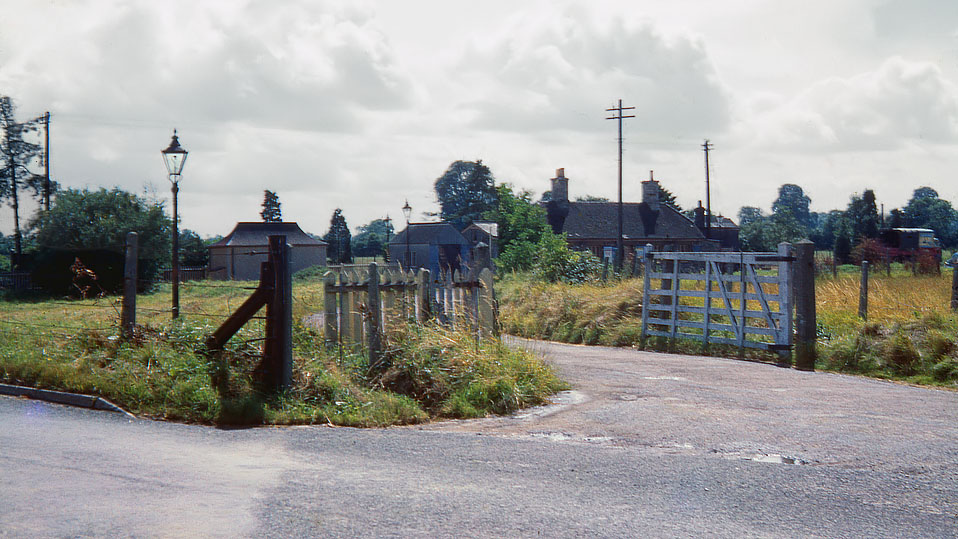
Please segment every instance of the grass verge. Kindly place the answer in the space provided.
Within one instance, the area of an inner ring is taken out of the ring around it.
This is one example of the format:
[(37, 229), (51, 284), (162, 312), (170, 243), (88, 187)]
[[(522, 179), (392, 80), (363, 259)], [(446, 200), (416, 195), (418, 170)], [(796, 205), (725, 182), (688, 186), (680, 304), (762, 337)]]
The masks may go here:
[[(232, 339), (224, 351), (211, 357), (198, 352), (223, 315), (243, 299), (231, 287), (194, 285), (181, 291), (181, 303), (187, 313), (175, 322), (165, 321), (161, 306), (168, 303), (168, 290), (139, 298), (143, 313), (158, 312), (163, 316), (146, 316), (133, 341), (120, 339), (113, 300), (0, 300), (0, 382), (101, 396), (136, 414), (178, 421), (223, 425), (287, 424), (325, 424), (372, 427), (418, 423), (435, 418), (472, 417), (505, 413), (547, 401), (549, 396), (566, 387), (551, 368), (527, 351), (510, 348), (491, 338), (478, 342), (473, 336), (430, 325), (401, 326), (385, 335), (387, 370), (372, 374), (362, 351), (327, 346), (320, 334), (302, 325), (294, 326), (294, 376), (292, 387), (281, 395), (265, 395), (257, 391), (252, 375), (260, 358), (261, 324), (252, 323)], [(293, 288), (298, 320), (322, 304), (321, 290), (299, 285)]]

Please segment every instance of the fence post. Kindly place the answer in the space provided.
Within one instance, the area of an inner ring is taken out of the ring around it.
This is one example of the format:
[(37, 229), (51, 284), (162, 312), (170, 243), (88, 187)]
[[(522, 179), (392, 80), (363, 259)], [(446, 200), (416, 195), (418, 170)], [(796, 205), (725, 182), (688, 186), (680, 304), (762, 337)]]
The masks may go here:
[(367, 324), (367, 340), (369, 348), (369, 352), (368, 361), (370, 370), (377, 370), (381, 367), (380, 363), (381, 359), (381, 337), (380, 333), (381, 311), (381, 301), (379, 285), (379, 274), (377, 264), (373, 262), (369, 264), (368, 271), (367, 313), (368, 317)]
[(337, 303), (336, 276), (332, 271), (327, 271), (324, 275), (324, 316), (325, 338), (327, 345), (338, 342), (338, 320)]
[(858, 316), (867, 322), (867, 305), (868, 289), (869, 267), (869, 263), (867, 260), (863, 260), (861, 264), (861, 278), (859, 303)]
[(291, 275), (289, 261), (289, 249), (284, 235), (270, 235), (269, 240), (269, 259), (272, 266), (273, 285), (272, 296), (267, 303), (267, 346), (264, 347), (266, 352), (262, 367), (262, 381), (264, 388), (273, 391), (280, 391), (291, 386), (292, 382), (292, 326)]
[(958, 311), (958, 266), (954, 266), (953, 269), (952, 287), (951, 296), (951, 309), (954, 311)]
[(610, 262), (610, 260), (607, 256), (605, 259), (604, 257), (603, 267), (601, 276), (601, 280), (602, 282), (606, 282), (608, 277), (608, 273)]
[(649, 305), (651, 302), (650, 286), (651, 288), (650, 276), (652, 272), (653, 256), (653, 246), (650, 244), (646, 244), (644, 252), (643, 272), (644, 276), (643, 289), (642, 328), (641, 326), (640, 340), (643, 350), (646, 344), (648, 323), (650, 314)]
[(133, 338), (136, 319), (137, 266), (138, 242), (138, 237), (136, 232), (129, 232), (126, 236), (124, 276), (122, 312), (121, 315), (121, 322), (122, 334), (125, 339)]
[(480, 273), (478, 277), (481, 287), (479, 290), (479, 312), (480, 326), (487, 335), (496, 335), (494, 279), (492, 271), (488, 268), (484, 268)]
[(809, 371), (813, 370), (816, 358), (816, 336), (817, 328), (815, 298), (814, 263), (814, 243), (806, 239), (795, 244), (794, 283), (795, 317), (796, 331), (795, 356), (795, 368)]
[(431, 311), (432, 303), (431, 299), (430, 272), (428, 269), (420, 269), (417, 275), (417, 292), (419, 305), (417, 322), (422, 323), (431, 318)]
[[(779, 365), (784, 367), (791, 366), (792, 361), (791, 354), (791, 347), (793, 338), (792, 315), (792, 298), (794, 298), (792, 264), (789, 260), (793, 255), (793, 246), (789, 243), (783, 242), (778, 245), (778, 256), (783, 259), (778, 265), (779, 291), (779, 310), (781, 314), (779, 331), (776, 335), (776, 344), (782, 346), (779, 350)], [(812, 277), (814, 282), (814, 252), (813, 250)]]

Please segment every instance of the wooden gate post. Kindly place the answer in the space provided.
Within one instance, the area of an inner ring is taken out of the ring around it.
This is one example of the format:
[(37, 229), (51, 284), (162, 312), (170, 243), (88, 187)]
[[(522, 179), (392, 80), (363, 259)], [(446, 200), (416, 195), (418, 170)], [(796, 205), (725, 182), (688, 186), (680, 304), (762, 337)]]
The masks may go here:
[(816, 358), (816, 337), (817, 327), (815, 297), (814, 266), (814, 243), (803, 239), (794, 246), (796, 258), (794, 265), (794, 295), (796, 332), (795, 355), (795, 368), (802, 370), (813, 371)]
[(868, 289), (869, 267), (869, 263), (867, 260), (863, 260), (861, 264), (861, 278), (859, 303), (858, 316), (867, 322), (867, 305)]
[[(778, 263), (779, 297), (779, 310), (781, 314), (779, 331), (776, 335), (776, 345), (781, 346), (778, 350), (779, 358), (779, 366), (788, 367), (792, 364), (791, 349), (793, 338), (793, 328), (792, 323), (793, 311), (792, 307), (794, 295), (794, 275), (792, 271), (793, 245), (787, 242), (783, 242), (778, 245), (778, 256), (783, 260)], [(814, 251), (813, 249), (812, 279), (814, 283)]]
[(381, 301), (379, 283), (379, 275), (377, 263), (373, 262), (369, 264), (368, 271), (367, 314), (367, 340), (369, 348), (368, 362), (370, 370), (377, 370), (381, 368), (381, 341), (380, 324), (382, 319), (381, 314)]
[(270, 235), (269, 240), (269, 255), (272, 262), (274, 279), (273, 296), (267, 304), (267, 317), (271, 331), (267, 337), (271, 346), (266, 348), (272, 352), (264, 360), (265, 364), (263, 386), (278, 391), (291, 387), (292, 382), (292, 286), (289, 259), (289, 248), (284, 235)]
[(136, 232), (129, 232), (126, 236), (125, 257), (123, 289), (123, 299), (121, 317), (122, 338), (129, 339), (133, 338), (136, 319), (137, 272), (138, 236)]
[(650, 244), (646, 244), (644, 252), (643, 271), (644, 277), (643, 292), (642, 324), (640, 337), (641, 347), (645, 348), (647, 336), (647, 330), (650, 314), (649, 304), (651, 303), (651, 285), (650, 276), (652, 271), (653, 257), (653, 246)]

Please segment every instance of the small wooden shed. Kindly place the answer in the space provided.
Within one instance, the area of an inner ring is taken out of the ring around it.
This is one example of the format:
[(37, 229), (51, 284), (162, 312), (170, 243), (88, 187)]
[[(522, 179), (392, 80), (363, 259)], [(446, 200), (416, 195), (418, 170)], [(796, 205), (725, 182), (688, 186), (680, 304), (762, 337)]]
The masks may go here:
[(309, 236), (294, 222), (239, 222), (231, 233), (221, 240), (209, 246), (209, 275), (211, 279), (232, 280), (259, 280), (261, 263), (267, 260), (268, 238), (272, 235), (284, 235), (290, 248), (290, 257), (291, 271), (294, 272), (314, 266), (326, 266), (327, 243)]

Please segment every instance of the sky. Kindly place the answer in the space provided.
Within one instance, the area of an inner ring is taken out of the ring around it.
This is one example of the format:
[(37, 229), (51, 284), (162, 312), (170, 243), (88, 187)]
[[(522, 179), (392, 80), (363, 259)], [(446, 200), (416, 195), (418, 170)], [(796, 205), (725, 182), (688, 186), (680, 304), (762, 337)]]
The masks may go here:
[[(5, 0), (0, 27), (0, 94), (14, 98), (19, 121), (51, 112), (51, 176), (65, 188), (119, 188), (170, 203), (170, 184), (160, 155), (175, 129), (189, 154), (178, 192), (181, 226), (205, 236), (226, 235), (237, 221), (259, 221), (264, 189), (278, 193), (284, 218), (317, 235), (326, 233), (334, 209), (341, 208), (351, 229), (389, 215), (401, 229), (404, 200), (413, 207), (413, 221), (429, 220), (438, 207), (432, 185), (453, 161), (482, 159), (500, 182), (541, 195), (558, 168), (565, 168), (571, 197), (590, 195), (617, 199), (617, 126), (606, 111), (622, 100), (636, 117), (624, 121), (623, 189), (625, 201), (641, 200), (641, 182), (653, 175), (687, 209), (706, 199), (703, 142), (708, 138), (712, 212), (734, 217), (743, 204), (769, 210), (782, 183), (800, 184), (816, 212), (845, 208), (851, 195), (872, 188), (887, 211), (905, 205), (917, 187), (931, 186), (944, 198), (958, 203), (958, 4), (953, 0), (727, 0), (722, 2), (577, 0), (464, 2), (455, 0), (222, 0)], [(0, 232), (12, 231), (12, 209), (0, 206)]]

